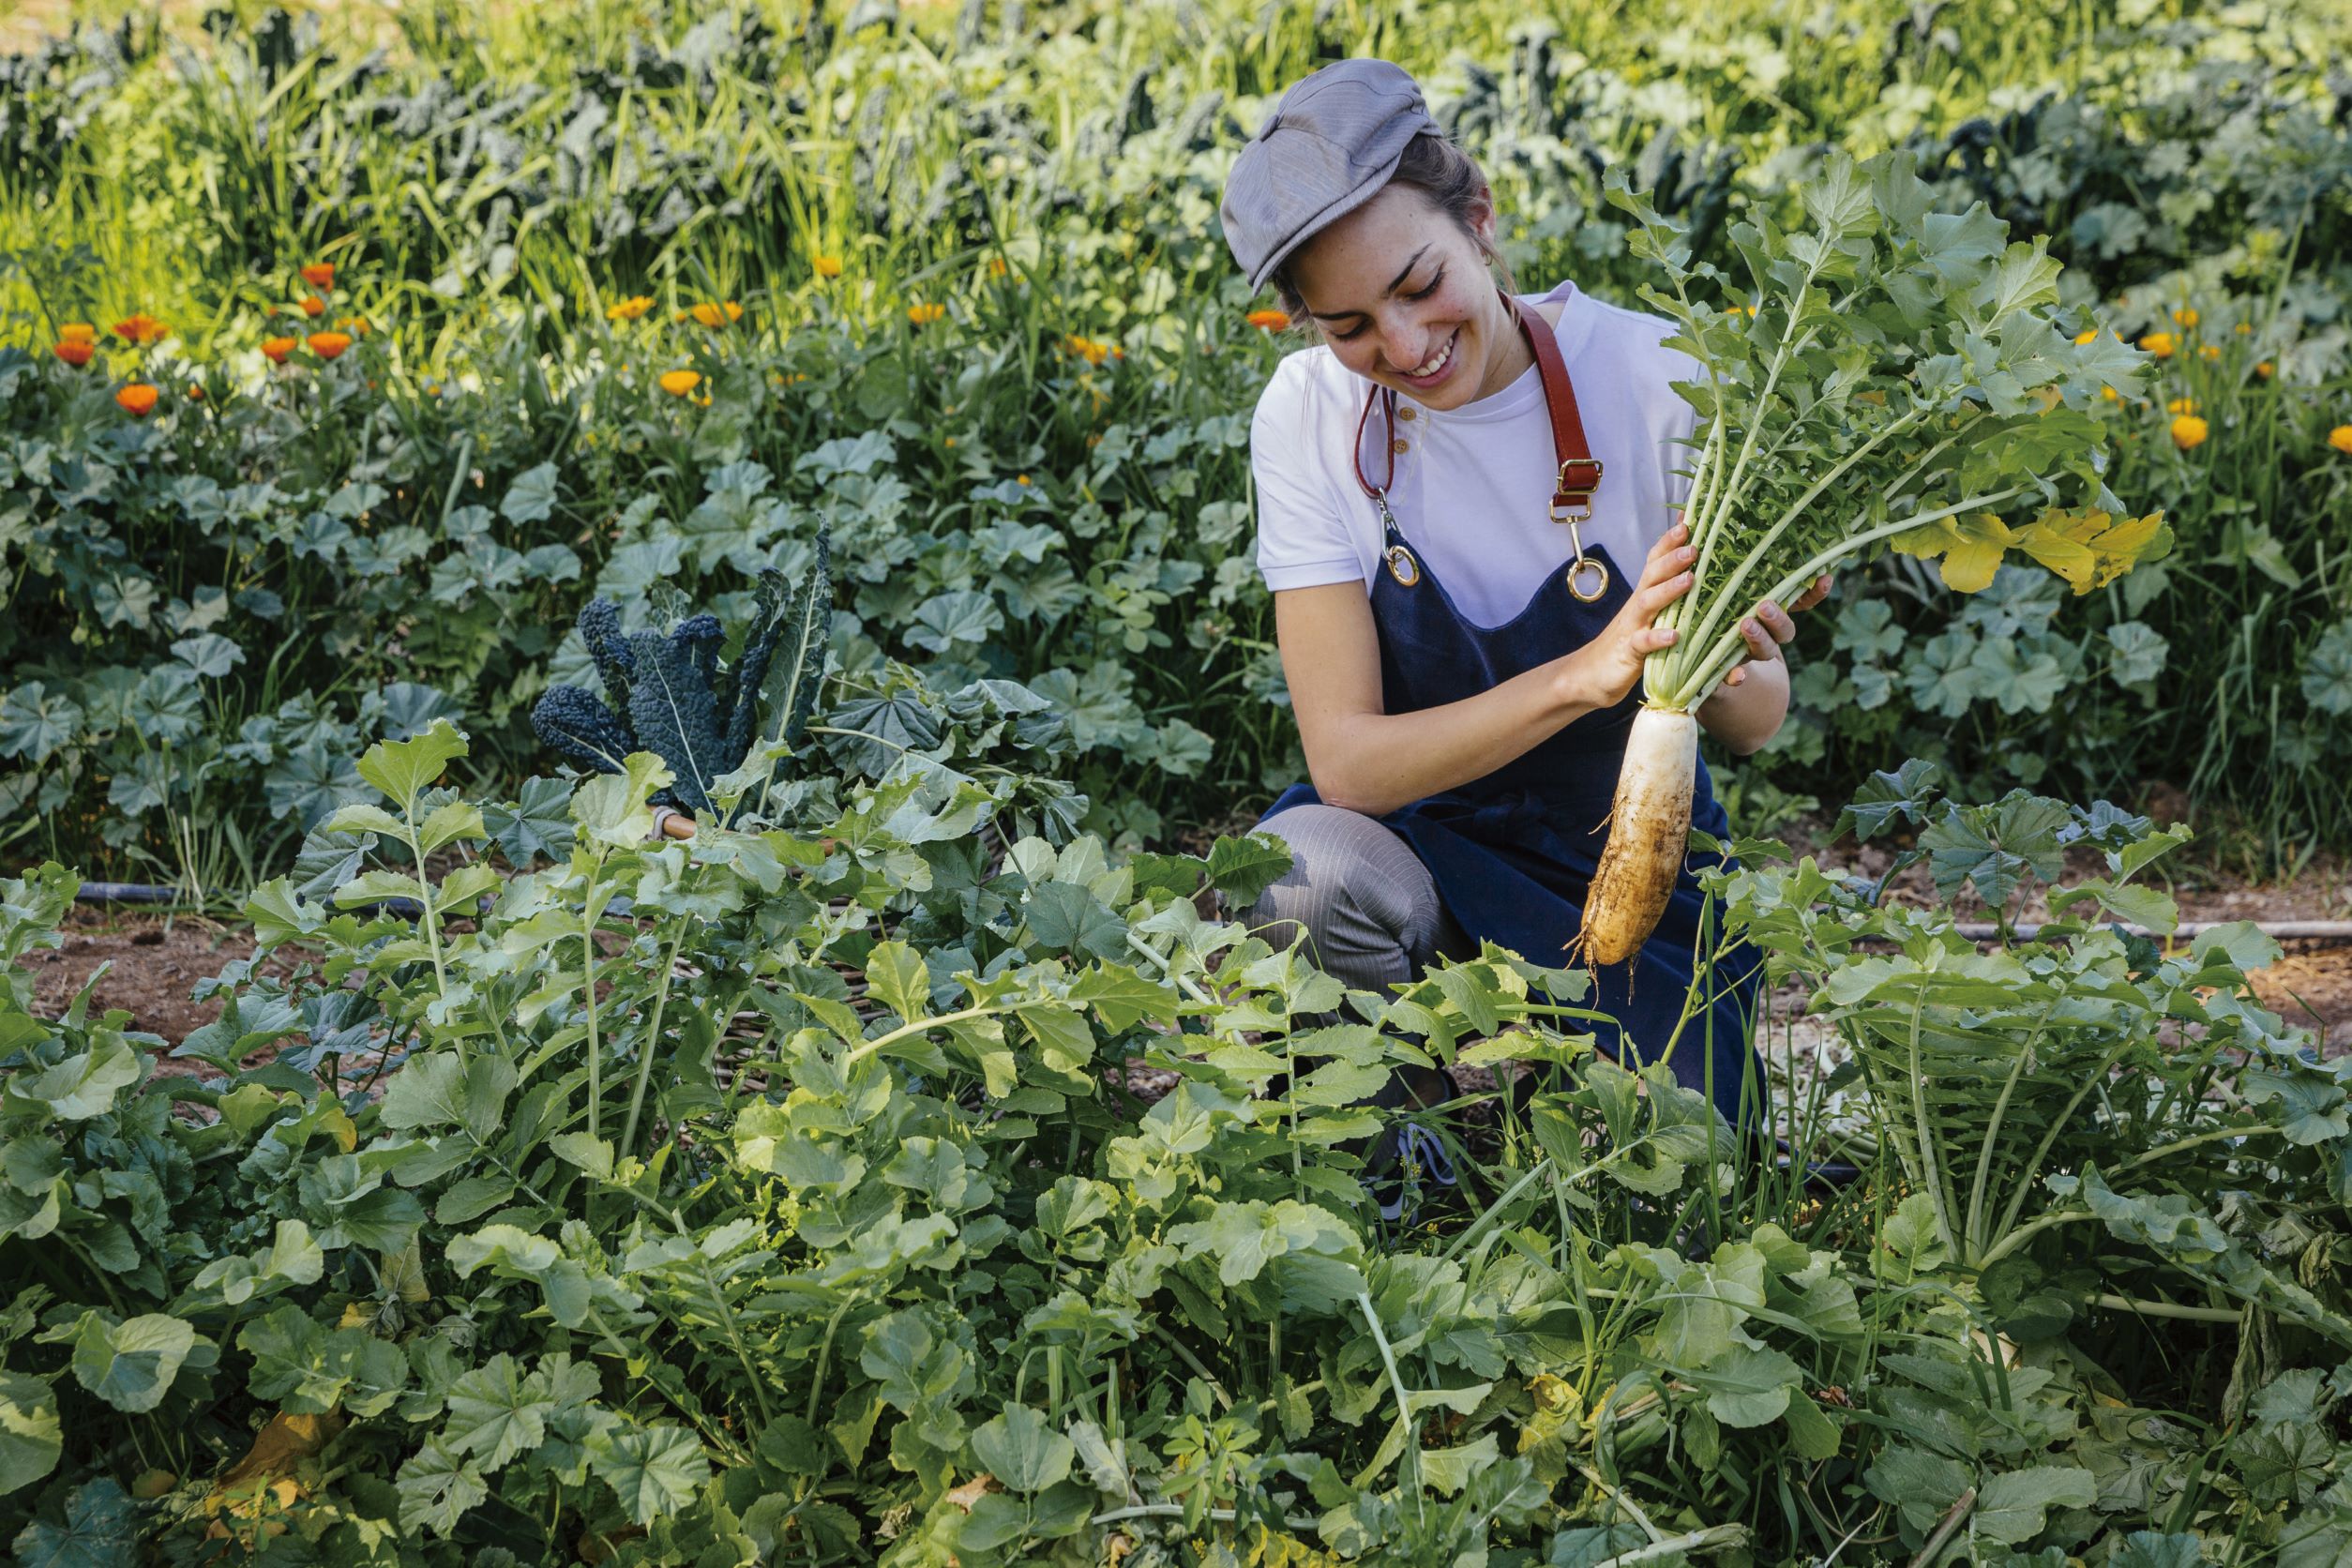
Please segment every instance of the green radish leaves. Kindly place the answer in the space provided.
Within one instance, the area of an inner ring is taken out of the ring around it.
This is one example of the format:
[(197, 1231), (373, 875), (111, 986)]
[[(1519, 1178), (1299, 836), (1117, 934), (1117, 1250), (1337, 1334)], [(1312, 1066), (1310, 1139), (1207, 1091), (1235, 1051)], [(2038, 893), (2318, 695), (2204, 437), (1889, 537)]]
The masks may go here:
[[(1745, 279), (1691, 260), (1679, 227), (1611, 170), (1607, 199), (1636, 220), (1629, 245), (1664, 273), (1668, 288), (1644, 286), (1641, 297), (1679, 324), (1668, 344), (1698, 358), (1700, 375), (1679, 386), (1699, 414), (1686, 513), (1698, 556), (1694, 588), (1661, 617), (1681, 636), (1649, 660), (1644, 687), (1651, 703), (1680, 711), (1704, 697), (1743, 655), (1736, 623), (1760, 598), (1784, 599), (1846, 557), (1886, 546), (1940, 559), (1947, 586), (1981, 590), (2009, 551), (2043, 564), (2084, 594), (2169, 548), (2161, 515), (2131, 519), (2101, 481), (2107, 460), (2090, 404), (2103, 388), (2130, 389), (2141, 356), (2103, 337), (2080, 344), (2056, 321), (2060, 266), (2043, 239), (2014, 242), (1981, 204), (1959, 215), (1937, 212), (1906, 153), (1857, 161), (1833, 153), (1799, 192), (1806, 226), (1785, 234), (1762, 214), (1730, 231)], [(1722, 309), (1696, 297), (1699, 289), (1754, 300)]]

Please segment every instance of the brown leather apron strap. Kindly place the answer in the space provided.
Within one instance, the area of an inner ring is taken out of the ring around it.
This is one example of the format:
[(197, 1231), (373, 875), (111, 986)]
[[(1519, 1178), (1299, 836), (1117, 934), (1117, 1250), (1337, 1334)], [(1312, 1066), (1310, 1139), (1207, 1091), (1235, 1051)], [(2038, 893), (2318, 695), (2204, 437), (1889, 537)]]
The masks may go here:
[(1532, 349), (1543, 381), (1558, 461), (1555, 494), (1552, 505), (1554, 520), (1565, 520), (1563, 513), (1589, 519), (1592, 496), (1602, 480), (1603, 465), (1592, 454), (1582, 425), (1576, 397), (1550, 324), (1530, 305), (1510, 297), (1523, 333)]

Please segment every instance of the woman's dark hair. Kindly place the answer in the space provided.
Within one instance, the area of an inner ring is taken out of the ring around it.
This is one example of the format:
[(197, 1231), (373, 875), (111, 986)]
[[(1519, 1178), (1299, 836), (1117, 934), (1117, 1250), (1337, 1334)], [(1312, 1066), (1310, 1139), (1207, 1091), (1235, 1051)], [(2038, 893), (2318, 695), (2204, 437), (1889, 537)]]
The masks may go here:
[[(1518, 292), (1508, 262), (1476, 234), (1473, 219), (1482, 199), (1492, 204), (1491, 188), (1475, 160), (1442, 135), (1424, 131), (1410, 140), (1389, 183), (1420, 190), (1433, 207), (1452, 219), (1499, 271), (1507, 292)], [(1290, 317), (1289, 331), (1312, 335), (1315, 325), (1292, 277), (1289, 257), (1269, 278), (1283, 310)]]

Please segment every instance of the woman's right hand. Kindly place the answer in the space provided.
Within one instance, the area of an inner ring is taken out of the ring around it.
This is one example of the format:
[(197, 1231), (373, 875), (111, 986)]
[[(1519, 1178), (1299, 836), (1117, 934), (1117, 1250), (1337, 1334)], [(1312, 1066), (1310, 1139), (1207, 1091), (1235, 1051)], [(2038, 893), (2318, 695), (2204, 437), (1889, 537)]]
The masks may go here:
[(1562, 660), (1563, 673), (1576, 701), (1603, 710), (1622, 701), (1640, 680), (1645, 658), (1651, 653), (1674, 644), (1676, 631), (1654, 625), (1658, 613), (1691, 587), (1696, 550), (1688, 545), (1688, 525), (1679, 520), (1651, 549), (1640, 578), (1629, 597), (1601, 634)]

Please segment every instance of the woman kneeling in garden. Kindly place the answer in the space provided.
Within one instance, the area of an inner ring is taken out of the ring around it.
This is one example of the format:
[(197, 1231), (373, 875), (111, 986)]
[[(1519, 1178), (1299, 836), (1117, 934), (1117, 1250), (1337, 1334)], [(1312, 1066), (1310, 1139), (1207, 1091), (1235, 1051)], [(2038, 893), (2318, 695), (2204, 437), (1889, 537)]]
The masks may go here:
[[(1674, 640), (1653, 619), (1689, 586), (1692, 553), (1674, 508), (1688, 478), (1672, 471), (1696, 416), (1670, 384), (1700, 378), (1698, 362), (1663, 344), (1670, 321), (1602, 304), (1566, 283), (1522, 299), (1494, 243), (1493, 196), (1477, 165), (1440, 132), (1410, 76), (1388, 62), (1356, 58), (1325, 68), (1293, 85), (1233, 166), (1220, 213), (1230, 248), (1254, 289), (1272, 282), (1289, 316), (1319, 324), (1320, 345), (1285, 356), (1257, 406), (1252, 433), (1260, 568), (1274, 596), (1278, 643), (1312, 780), (1283, 792), (1259, 824), (1289, 844), (1294, 867), (1244, 917), (1279, 943), (1304, 927), (1317, 963), (1349, 985), (1384, 991), (1438, 956), (1473, 956), (1487, 939), (1548, 966), (1578, 934), (1646, 656)], [(1762, 1103), (1751, 1036), (1762, 965), (1752, 948), (1735, 947), (1707, 978), (1711, 1003), (1683, 1022), (1697, 952), (1720, 945), (1689, 863), (1654, 933), (1630, 963), (1598, 967), (1587, 1003), (1615, 1021), (1596, 1028), (1600, 1048), (1626, 1063), (1666, 1057), (1679, 1080), (1710, 1095), (1735, 1124), (1756, 1125)], [(1704, 729), (1733, 753), (1755, 752), (1784, 722), (1789, 692), (1780, 647), (1830, 585), (1823, 578), (1788, 607), (1763, 602), (1741, 626), (1748, 657), (1696, 712)], [(1721, 838), (1729, 829), (1701, 765), (1692, 822)], [(1435, 1083), (1414, 1089), (1423, 1101), (1452, 1096)]]

